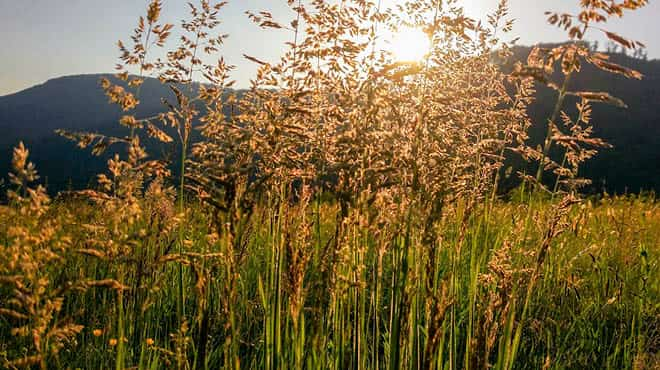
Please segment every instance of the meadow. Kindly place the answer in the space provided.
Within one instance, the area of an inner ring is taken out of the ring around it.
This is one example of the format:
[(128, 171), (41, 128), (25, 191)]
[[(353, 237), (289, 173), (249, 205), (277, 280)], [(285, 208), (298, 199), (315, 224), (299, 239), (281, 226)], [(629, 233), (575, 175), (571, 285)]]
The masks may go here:
[[(181, 22), (180, 39), (169, 40), (176, 27), (160, 22), (163, 2), (152, 0), (129, 42), (120, 42), (119, 83), (100, 81), (111, 103), (123, 108), (126, 136), (110, 137), (100, 133), (58, 132), (94, 154), (116, 152), (95, 187), (49, 197), (23, 143), (15, 146), (6, 205), (0, 206), (0, 366), (7, 368), (74, 369), (281, 369), (656, 369), (660, 367), (660, 207), (654, 194), (583, 196), (579, 189), (590, 181), (580, 177), (580, 165), (609, 145), (592, 134), (591, 111), (599, 104), (625, 105), (621, 99), (600, 91), (572, 91), (570, 81), (584, 63), (636, 80), (643, 76), (581, 42), (588, 32), (600, 32), (627, 49), (643, 45), (605, 30), (606, 21), (643, 7), (647, 1), (582, 1), (580, 14), (548, 13), (548, 22), (565, 30), (571, 41), (551, 48), (535, 48), (525, 63), (503, 72), (500, 62), (510, 56), (512, 21), (503, 0), (483, 24), (465, 17), (458, 1), (414, 0), (390, 11), (371, 1), (288, 1), (294, 19), (281, 22), (265, 11), (246, 14), (261, 28), (290, 31), (292, 39), (279, 62), (244, 56), (260, 67), (245, 95), (232, 95), (231, 64), (217, 56), (227, 35), (220, 33), (223, 2), (202, 1), (191, 5), (190, 18)], [(538, 83), (557, 91), (556, 108), (546, 122), (547, 136), (540, 145), (529, 144), (527, 133), (531, 123), (526, 111)], [(379, 45), (380, 30), (418, 29), (429, 45), (413, 61)], [(154, 117), (136, 117), (131, 113), (139, 103), (141, 86), (146, 76), (155, 76), (172, 89), (174, 100), (163, 99), (164, 112)], [(180, 158), (169, 164), (146, 153), (146, 139), (177, 147)], [(506, 165), (513, 155), (530, 164), (516, 171)], [(515, 189), (500, 189), (503, 178), (519, 178)]]

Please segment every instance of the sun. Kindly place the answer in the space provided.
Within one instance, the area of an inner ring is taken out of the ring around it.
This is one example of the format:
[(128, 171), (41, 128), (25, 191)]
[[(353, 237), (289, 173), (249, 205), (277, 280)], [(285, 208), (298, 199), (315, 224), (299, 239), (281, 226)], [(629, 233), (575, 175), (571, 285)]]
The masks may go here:
[(397, 61), (402, 62), (418, 62), (423, 60), (430, 51), (431, 43), (429, 37), (421, 29), (405, 27), (394, 34), (390, 43), (390, 50)]

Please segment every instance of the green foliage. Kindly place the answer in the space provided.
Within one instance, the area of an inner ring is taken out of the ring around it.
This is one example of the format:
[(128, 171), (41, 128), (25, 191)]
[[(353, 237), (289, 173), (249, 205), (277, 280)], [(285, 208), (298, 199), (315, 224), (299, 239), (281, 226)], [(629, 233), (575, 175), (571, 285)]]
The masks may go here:
[[(523, 328), (514, 368), (614, 368), (644, 368), (634, 364), (658, 364), (660, 274), (658, 263), (660, 240), (660, 208), (654, 198), (634, 197), (591, 199), (572, 209), (566, 219), (568, 230), (553, 242), (531, 295), (527, 315), (520, 317), (527, 287), (553, 204), (547, 201), (483, 203), (467, 221), (463, 238), (461, 209), (452, 210), (437, 228), (444, 237), (437, 256), (436, 276), (425, 275), (429, 256), (424, 252), (418, 220), (412, 219), (408, 238), (390, 240), (359, 223), (357, 209), (345, 226), (351, 230), (334, 267), (327, 247), (333, 243), (338, 207), (332, 202), (304, 205), (261, 203), (244, 228), (250, 231), (242, 250), (232, 250), (231, 240), (222, 237), (213, 243), (208, 209), (191, 203), (185, 229), (188, 255), (195, 258), (184, 265), (187, 323), (181, 330), (176, 317), (177, 277), (176, 259), (162, 254), (176, 237), (162, 232), (169, 219), (137, 221), (132, 227), (143, 236), (133, 241), (131, 259), (93, 256), (84, 242), (93, 225), (103, 224), (103, 213), (81, 200), (54, 204), (50, 222), (64, 221), (73, 240), (60, 267), (43, 271), (48, 282), (71, 281), (85, 277), (97, 280), (118, 279), (126, 288), (117, 292), (99, 288), (69, 295), (60, 314), (86, 326), (75, 342), (57, 354), (57, 362), (75, 368), (112, 368), (121, 348), (124, 366), (169, 367), (180, 361), (180, 368), (199, 366), (205, 367), (288, 368), (349, 368), (418, 368), (429, 337), (425, 329), (431, 322), (428, 284), (443, 297), (447, 316), (440, 324), (439, 345), (430, 358), (434, 367), (442, 368), (453, 361), (456, 368), (491, 366), (506, 367), (507, 342), (513, 340), (510, 328)], [(10, 334), (14, 320), (8, 317), (0, 323), (3, 356), (16, 359), (24, 355), (23, 343)], [(162, 212), (163, 203), (143, 204), (144, 213)], [(200, 356), (200, 339), (208, 335), (205, 353)], [(306, 255), (302, 272), (295, 256)], [(4, 228), (0, 239), (9, 238)]]

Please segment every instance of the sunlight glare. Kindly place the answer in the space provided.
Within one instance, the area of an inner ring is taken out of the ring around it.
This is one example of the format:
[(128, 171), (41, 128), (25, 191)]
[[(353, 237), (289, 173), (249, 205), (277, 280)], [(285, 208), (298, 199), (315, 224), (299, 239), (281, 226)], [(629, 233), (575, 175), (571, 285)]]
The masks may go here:
[(393, 36), (391, 44), (391, 51), (397, 61), (404, 62), (420, 62), (429, 53), (431, 45), (429, 38), (421, 29), (415, 28), (403, 28)]

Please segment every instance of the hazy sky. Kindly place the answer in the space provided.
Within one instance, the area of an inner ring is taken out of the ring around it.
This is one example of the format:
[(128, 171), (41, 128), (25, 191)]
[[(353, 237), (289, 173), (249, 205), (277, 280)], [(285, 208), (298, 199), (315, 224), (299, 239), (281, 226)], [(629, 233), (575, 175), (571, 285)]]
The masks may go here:
[[(117, 59), (116, 40), (128, 40), (139, 15), (144, 14), (148, 0), (0, 0), (0, 96), (9, 94), (43, 82), (51, 78), (75, 74), (112, 72)], [(253, 25), (244, 14), (245, 10), (269, 10), (278, 18), (288, 20), (291, 15), (286, 6), (286, 0), (231, 0), (221, 15), (222, 21), (221, 32), (231, 34), (222, 52), (226, 59), (238, 67), (232, 77), (238, 81), (238, 87), (245, 86), (256, 68), (253, 63), (244, 60), (241, 55), (245, 53), (266, 60), (275, 60), (283, 49), (281, 45), (291, 37), (286, 31), (264, 31)], [(531, 44), (541, 41), (562, 41), (565, 34), (545, 23), (544, 10), (573, 11), (579, 0), (510, 0), (510, 13), (517, 21), (513, 33), (521, 36), (519, 44)], [(660, 2), (652, 1), (649, 6), (609, 25), (610, 29), (647, 44), (649, 58), (660, 58), (660, 21)], [(184, 0), (165, 0), (162, 21), (178, 24), (188, 9)], [(495, 7), (497, 0), (465, 0), (466, 8), (469, 14), (476, 17), (482, 16)], [(385, 0), (391, 4), (398, 0)]]

